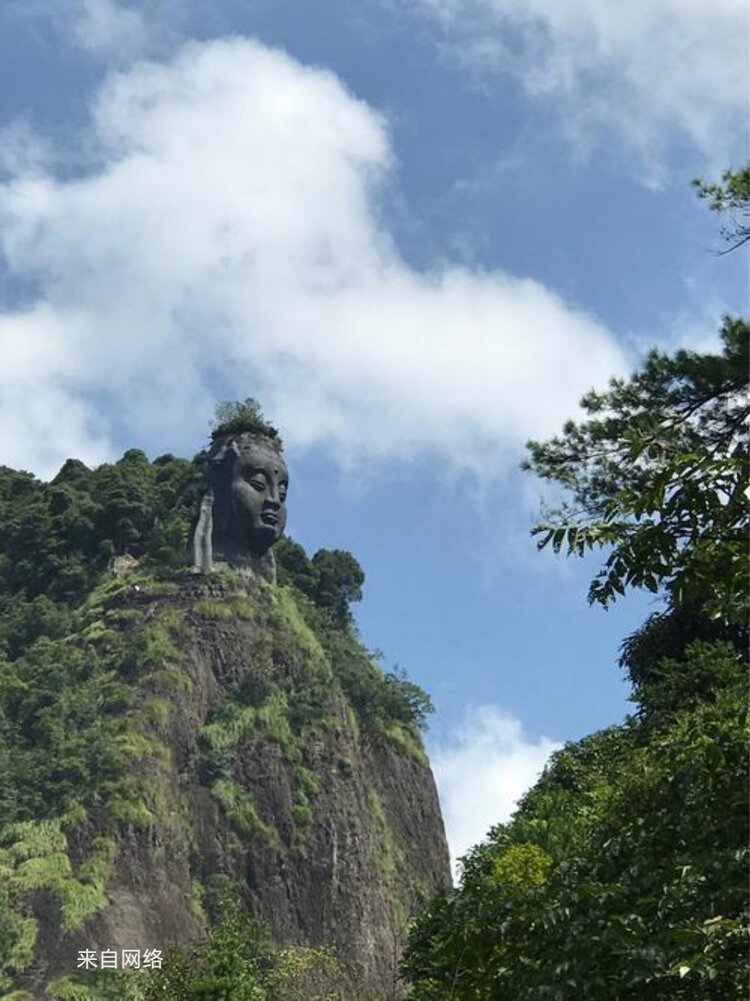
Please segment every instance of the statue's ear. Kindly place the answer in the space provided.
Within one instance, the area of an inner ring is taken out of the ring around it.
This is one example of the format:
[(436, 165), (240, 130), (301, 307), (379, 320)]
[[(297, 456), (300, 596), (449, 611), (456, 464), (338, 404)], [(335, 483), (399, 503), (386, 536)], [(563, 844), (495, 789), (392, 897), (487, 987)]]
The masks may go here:
[(224, 439), (217, 443), (210, 453), (209, 460), (214, 467), (220, 466), (228, 460), (232, 460), (239, 455), (239, 448), (236, 438)]

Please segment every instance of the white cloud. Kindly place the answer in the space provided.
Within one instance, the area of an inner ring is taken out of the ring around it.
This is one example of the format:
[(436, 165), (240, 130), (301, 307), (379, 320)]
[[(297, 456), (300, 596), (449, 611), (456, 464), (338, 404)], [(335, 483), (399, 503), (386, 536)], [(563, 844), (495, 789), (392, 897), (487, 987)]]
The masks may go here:
[(553, 106), (563, 129), (581, 150), (616, 134), (652, 182), (659, 182), (669, 146), (674, 140), (687, 141), (714, 165), (725, 166), (732, 155), (744, 157), (747, 140), (748, 40), (748, 10), (745, 0), (633, 0), (618, 3), (605, 0), (440, 0), (421, 0), (422, 6), (442, 24), (447, 42), (471, 68), (484, 72), (500, 71), (518, 78), (529, 95)]
[(110, 57), (128, 57), (146, 50), (150, 40), (150, 32), (142, 11), (125, 7), (113, 0), (76, 0), (74, 17), (72, 23), (75, 40), (81, 47), (95, 55)]
[(0, 462), (16, 454), (18, 429), (32, 424), (38, 433), (25, 443), (26, 465), (46, 474), (70, 452), (98, 456), (108, 435), (161, 448), (184, 448), (202, 440), (215, 395), (257, 395), (293, 445), (325, 445), (344, 461), (432, 454), (489, 478), (502, 475), (508, 456), (529, 436), (549, 434), (572, 411), (582, 391), (624, 368), (623, 356), (606, 328), (532, 279), (452, 267), (430, 273), (416, 272), (402, 261), (383, 223), (379, 204), (393, 158), (385, 121), (372, 109), (350, 95), (333, 75), (245, 39), (186, 45), (169, 64), (142, 63), (109, 78), (94, 103), (88, 149), (97, 169), (71, 180), (22, 171), (0, 187), (1, 245), (11, 277), (39, 292), (28, 311), (0, 314), (5, 363), (0, 374)]
[(22, 118), (16, 118), (0, 128), (0, 173), (11, 175), (24, 174), (31, 174), (49, 167), (53, 157), (50, 145), (43, 137), (39, 135), (28, 121)]
[[(687, 306), (661, 316), (659, 322), (659, 349), (670, 353), (682, 349), (702, 353), (721, 354), (723, 349), (720, 334), (723, 318), (736, 312), (727, 301), (707, 293), (700, 279), (693, 283), (685, 282), (688, 301)], [(631, 332), (624, 338), (634, 357), (645, 358), (653, 346), (653, 332), (647, 329)]]
[(12, 11), (19, 18), (33, 22), (48, 22), (54, 27), (62, 40), (96, 58), (117, 63), (126, 63), (139, 56), (159, 48), (164, 40), (171, 35), (163, 7), (170, 0), (152, 0), (147, 7), (122, 3), (117, 0), (8, 0)]
[(533, 741), (524, 734), (521, 723), (493, 706), (485, 705), (467, 710), (462, 724), (448, 735), (447, 739), (431, 749), (431, 761), (439, 792), (455, 877), (459, 874), (458, 860), (469, 849), (483, 840), (492, 826), (509, 819), (519, 799), (536, 781), (551, 753), (562, 745), (546, 737)]

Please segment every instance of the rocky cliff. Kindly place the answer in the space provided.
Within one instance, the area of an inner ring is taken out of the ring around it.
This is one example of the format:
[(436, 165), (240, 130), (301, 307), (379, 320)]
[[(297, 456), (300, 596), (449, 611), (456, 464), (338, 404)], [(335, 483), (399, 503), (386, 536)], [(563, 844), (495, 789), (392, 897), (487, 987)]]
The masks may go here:
[[(199, 578), (178, 570), (157, 580), (135, 569), (100, 584), (77, 612), (74, 631), (62, 639), (38, 641), (37, 673), (48, 663), (52, 686), (62, 657), (66, 679), (78, 678), (82, 714), (92, 699), (96, 711), (81, 732), (87, 742), (74, 757), (88, 762), (77, 787), (90, 787), (88, 795), (63, 799), (49, 819), (22, 821), (4, 827), (0, 854), (0, 959), (4, 959), (5, 987), (13, 998), (75, 997), (73, 981), (88, 982), (75, 968), (79, 950), (167, 949), (199, 937), (205, 928), (205, 891), (222, 879), (281, 944), (331, 944), (367, 993), (391, 992), (405, 924), (427, 897), (448, 881), (448, 855), (435, 787), (417, 729), (403, 720), (356, 707), (341, 678), (374, 669), (353, 637), (339, 634), (335, 649), (316, 632), (302, 596), (292, 588), (246, 579), (229, 571)], [(76, 741), (76, 724), (65, 724), (71, 731), (59, 739)], [(27, 726), (37, 726), (43, 706)], [(101, 738), (101, 752), (90, 753)]]

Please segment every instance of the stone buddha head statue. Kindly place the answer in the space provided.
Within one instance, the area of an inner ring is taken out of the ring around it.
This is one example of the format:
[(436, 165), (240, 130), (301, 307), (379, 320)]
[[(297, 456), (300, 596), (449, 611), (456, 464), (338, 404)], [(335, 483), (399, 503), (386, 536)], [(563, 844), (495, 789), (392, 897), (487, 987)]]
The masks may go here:
[(222, 435), (215, 439), (208, 455), (206, 476), (208, 489), (204, 497), (193, 540), (193, 560), (195, 570), (209, 572), (217, 562), (269, 577), (273, 577), (273, 557), (269, 548), (282, 536), (286, 523), (286, 500), (289, 478), (280, 445), (274, 438), (254, 432), (239, 432)]

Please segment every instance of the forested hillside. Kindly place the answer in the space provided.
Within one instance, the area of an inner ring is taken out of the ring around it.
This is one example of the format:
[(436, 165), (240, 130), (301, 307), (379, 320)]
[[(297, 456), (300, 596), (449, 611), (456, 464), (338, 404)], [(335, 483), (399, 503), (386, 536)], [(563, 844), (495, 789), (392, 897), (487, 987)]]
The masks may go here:
[[(290, 538), (276, 546), (279, 584), (248, 580), (228, 569), (205, 577), (190, 572), (186, 549), (202, 476), (202, 454), (190, 461), (162, 455), (151, 463), (141, 451), (129, 450), (118, 462), (91, 470), (71, 459), (49, 484), (8, 468), (0, 470), (0, 837), (0, 997), (7, 999), (229, 998), (351, 998), (364, 989), (381, 992), (393, 981), (397, 959), (394, 944), (417, 905), (448, 879), (447, 854), (435, 791), (419, 733), (432, 706), (427, 695), (401, 674), (385, 672), (358, 640), (349, 605), (360, 598), (365, 575), (349, 552), (321, 550), (311, 558)], [(126, 974), (76, 970), (76, 955), (91, 948), (180, 947), (161, 969)]]

